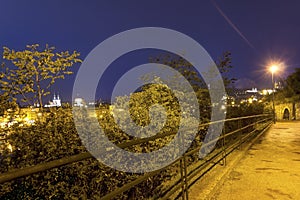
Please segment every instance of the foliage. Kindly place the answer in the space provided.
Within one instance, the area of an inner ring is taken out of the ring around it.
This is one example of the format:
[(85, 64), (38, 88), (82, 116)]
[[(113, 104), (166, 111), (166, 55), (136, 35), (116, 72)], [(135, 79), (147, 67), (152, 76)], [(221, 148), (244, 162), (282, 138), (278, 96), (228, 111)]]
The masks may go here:
[[(198, 99), (199, 109), (201, 113), (201, 121), (205, 122), (210, 119), (211, 107), (211, 103), (208, 88), (204, 81), (200, 75), (196, 70), (193, 65), (182, 57), (174, 56), (167, 54), (168, 55), (163, 55), (156, 57), (150, 58), (150, 62), (163, 64), (171, 67), (181, 73), (189, 82), (193, 88), (195, 92)], [(221, 74), (223, 79), (223, 82), (227, 91), (229, 91), (232, 85), (236, 79), (232, 77), (230, 77), (229, 73), (233, 66), (231, 65), (232, 61), (231, 54), (228, 50), (219, 57), (215, 63)], [(169, 77), (172, 81), (176, 82), (176, 76), (174, 77)], [(209, 74), (206, 75), (209, 77)]]
[(284, 89), (285, 89), (285, 96), (289, 98), (294, 97), (298, 97), (299, 99), (300, 93), (300, 68), (296, 68), (294, 73), (293, 73), (287, 77), (286, 81), (286, 85)]
[[(271, 111), (266, 111), (265, 106), (263, 103), (258, 102), (254, 102), (252, 103), (243, 103), (238, 106), (228, 106), (227, 110), (227, 114), (226, 118), (230, 119), (231, 118), (235, 118), (254, 115), (259, 115), (265, 113), (271, 113)], [(254, 118), (249, 118), (251, 119), (244, 120), (240, 120), (240, 122), (234, 121), (230, 122), (230, 121), (225, 123), (225, 129), (227, 133), (243, 126), (245, 126), (255, 122), (256, 119)], [(245, 130), (248, 132), (252, 131), (254, 127), (251, 127)]]
[[(275, 94), (275, 102), (286, 103), (298, 101), (300, 100), (300, 68), (296, 68), (294, 73), (290, 74), (284, 81), (283, 79), (283, 88), (278, 90), (277, 91)], [(272, 97), (272, 95), (270, 95), (266, 97), (266, 101), (271, 101)]]
[(243, 103), (238, 106), (234, 106), (234, 107), (229, 106), (227, 109), (227, 118), (231, 118), (247, 116), (263, 114), (264, 112), (264, 104), (259, 102), (255, 102), (251, 103)]
[(5, 67), (4, 64), (0, 76), (0, 86), (5, 96), (9, 96), (14, 99), (19, 95), (21, 95), (21, 100), (31, 105), (35, 104), (39, 104), (42, 109), (43, 107), (43, 97), (49, 94), (49, 87), (54, 84), (57, 79), (64, 79), (65, 75), (74, 73), (68, 69), (75, 64), (81, 62), (79, 58), (79, 53), (75, 51), (72, 54), (67, 51), (58, 53), (54, 52), (55, 48), (47, 45), (45, 49), (41, 51), (38, 50), (39, 44), (34, 45), (28, 45), (26, 49), (22, 51), (17, 51), (4, 47), (3, 58), (9, 61), (13, 64), (13, 67)]
[(0, 116), (4, 116), (10, 114), (8, 111), (9, 109), (13, 111), (17, 111), (18, 110), (18, 106), (16, 102), (17, 101), (11, 101), (9, 97), (6, 95), (1, 95), (0, 93), (0, 106), (1, 104), (0, 111)]
[[(166, 54), (168, 55), (162, 55), (154, 58), (150, 58), (151, 62), (163, 64), (173, 68), (180, 72), (190, 83), (193, 87), (195, 91), (196, 91), (201, 88), (207, 88), (203, 80), (200, 75), (196, 70), (193, 65), (182, 57), (174, 56), (170, 55)], [(216, 66), (217, 66), (221, 74), (222, 74), (225, 87), (229, 87), (236, 79), (231, 77), (228, 77), (228, 73), (233, 67), (231, 64), (231, 54), (228, 50), (221, 55), (216, 62)]]
[[(98, 198), (131, 181), (140, 176), (139, 174), (133, 174), (120, 172), (102, 165), (95, 158), (90, 158), (85, 160), (15, 180), (4, 184), (0, 191), (0, 195), (8, 199), (54, 199), (81, 198), (85, 199)], [(43, 112), (43, 120), (39, 121), (33, 126), (20, 127), (16, 124), (13, 128), (4, 130), (8, 132), (7, 142), (12, 145), (12, 153), (8, 149), (2, 154), (6, 156), (1, 159), (1, 173), (15, 169), (30, 166), (76, 154), (87, 151), (82, 145), (81, 140), (76, 133), (71, 114), (71, 110), (64, 108), (54, 109), (49, 112)], [(161, 130), (160, 134), (176, 131), (179, 121), (178, 117), (182, 114), (178, 108), (178, 102), (167, 88), (160, 85), (150, 85), (141, 92), (132, 94), (130, 103), (131, 105), (131, 114), (134, 121), (138, 124), (144, 126), (149, 123), (149, 108), (156, 103), (160, 103), (167, 111), (167, 125)], [(178, 174), (177, 168), (169, 168), (152, 177), (118, 197), (118, 199), (135, 199), (154, 198), (160, 195), (162, 183), (168, 178)], [(103, 106), (97, 112), (100, 124), (105, 131), (111, 141), (117, 144), (123, 143), (134, 139), (123, 132), (115, 122), (108, 106)], [(159, 139), (127, 148), (125, 150), (136, 152), (148, 152), (156, 150), (160, 148), (169, 142), (173, 136), (164, 137)], [(127, 97), (121, 97), (115, 102), (119, 105), (127, 103)], [(89, 120), (89, 113), (87, 109), (81, 116), (76, 116)], [(154, 114), (159, 114), (160, 111), (154, 109)], [(121, 120), (124, 126), (128, 122)], [(181, 121), (181, 123), (190, 123), (187, 121)], [(114, 159), (119, 158), (114, 155)], [(81, 125), (85, 126), (85, 122)], [(92, 129), (94, 127), (86, 127)]]
[[(0, 190), (0, 197), (7, 199), (96, 199), (133, 180), (139, 176), (117, 171), (101, 164), (94, 158), (90, 158), (85, 160), (49, 170), (14, 180), (3, 184)], [(71, 110), (60, 108), (58, 109), (52, 109), (49, 113), (44, 112), (43, 120), (39, 121), (34, 125), (21, 127), (16, 124), (11, 129), (1, 130), (9, 133), (6, 140), (12, 147), (12, 152), (8, 149), (3, 150), (0, 160), (2, 174), (8, 171), (38, 164), (77, 154), (82, 152), (86, 152), (85, 148), (81, 143), (81, 139), (77, 135), (72, 117)], [(118, 199), (127, 199), (131, 197), (137, 199), (149, 197), (156, 194), (163, 179), (163, 175), (159, 174), (151, 178), (121, 195)]]
[[(184, 111), (181, 110), (179, 103), (173, 92), (168, 88), (162, 85), (156, 84), (152, 84), (143, 89), (142, 91), (131, 94), (130, 97), (126, 96), (121, 96), (116, 99), (114, 110), (109, 110), (109, 108), (102, 107), (99, 119), (100, 119), (100, 124), (107, 134), (108, 137), (113, 141), (118, 141), (123, 142), (129, 139), (135, 139), (127, 135), (126, 132), (135, 132), (141, 138), (145, 137), (144, 133), (141, 129), (133, 130), (135, 128), (130, 126), (130, 131), (125, 131), (131, 123), (135, 123), (141, 127), (145, 127), (150, 125), (150, 121), (153, 127), (153, 131), (156, 130), (155, 134), (176, 133), (178, 132), (179, 125), (186, 122), (185, 126), (193, 127), (193, 125), (186, 125), (190, 122), (186, 118), (194, 113), (188, 110)], [(170, 136), (153, 141), (141, 146), (137, 145), (136, 148), (142, 147), (148, 150), (143, 149), (143, 152), (147, 152), (150, 150), (158, 149), (168, 143), (174, 136)], [(125, 117), (125, 108), (129, 106), (130, 117), (132, 121), (127, 117)], [(188, 94), (184, 95), (179, 92), (180, 98), (188, 98)], [(166, 122), (162, 125), (162, 121)], [(158, 104), (162, 107), (156, 106)]]
[(236, 80), (236, 78), (230, 77), (228, 75), (230, 71), (233, 67), (231, 64), (232, 63), (231, 52), (227, 51), (225, 52), (224, 52), (222, 56), (216, 61), (217, 66), (219, 70), (222, 75), (225, 87), (228, 89)]

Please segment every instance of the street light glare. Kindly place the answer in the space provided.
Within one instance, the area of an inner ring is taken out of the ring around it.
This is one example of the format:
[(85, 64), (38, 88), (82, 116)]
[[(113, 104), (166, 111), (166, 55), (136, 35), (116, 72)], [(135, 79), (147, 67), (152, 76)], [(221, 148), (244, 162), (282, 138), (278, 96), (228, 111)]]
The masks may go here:
[(272, 65), (270, 68), (270, 72), (273, 73), (274, 73), (278, 70), (278, 66), (276, 65)]
[(274, 75), (278, 70), (282, 70), (283, 63), (279, 62), (273, 62), (271, 63), (273, 64), (269, 65), (268, 70), (271, 72), (272, 76), (272, 97), (273, 111), (273, 115), (274, 125), (276, 122), (276, 118), (275, 103), (274, 98), (275, 88)]

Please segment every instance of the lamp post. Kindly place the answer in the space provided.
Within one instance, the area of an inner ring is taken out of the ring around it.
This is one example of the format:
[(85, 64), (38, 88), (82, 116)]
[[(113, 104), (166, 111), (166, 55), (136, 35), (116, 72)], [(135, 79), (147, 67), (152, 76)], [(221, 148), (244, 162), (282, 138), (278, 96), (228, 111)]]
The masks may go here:
[(273, 65), (270, 67), (270, 71), (272, 76), (272, 97), (273, 111), (273, 115), (274, 125), (276, 122), (276, 117), (275, 106), (275, 102), (274, 98), (275, 94), (274, 95), (275, 91), (275, 86), (274, 77), (274, 73), (278, 70), (278, 66), (277, 65)]

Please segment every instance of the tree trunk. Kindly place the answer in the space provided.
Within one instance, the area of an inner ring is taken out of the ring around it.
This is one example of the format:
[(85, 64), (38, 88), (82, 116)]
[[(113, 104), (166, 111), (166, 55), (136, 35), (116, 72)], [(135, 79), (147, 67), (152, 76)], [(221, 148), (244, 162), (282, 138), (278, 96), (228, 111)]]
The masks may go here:
[(42, 97), (42, 93), (40, 85), (40, 82), (39, 77), (37, 72), (36, 77), (37, 88), (38, 96), (38, 102), (40, 106), (40, 111), (43, 111), (43, 106)]

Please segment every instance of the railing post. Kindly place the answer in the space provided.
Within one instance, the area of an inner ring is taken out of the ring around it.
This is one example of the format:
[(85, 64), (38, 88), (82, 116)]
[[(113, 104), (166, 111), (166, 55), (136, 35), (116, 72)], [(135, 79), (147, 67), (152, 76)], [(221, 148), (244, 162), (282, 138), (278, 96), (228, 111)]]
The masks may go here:
[[(239, 144), (238, 149), (240, 150), (242, 147), (242, 135), (241, 137), (242, 133), (241, 131), (237, 132), (239, 133), (238, 138), (239, 136)], [(238, 125), (237, 126), (237, 130), (240, 130), (242, 126), (241, 125), (241, 119), (238, 119), (237, 121)]]
[(225, 166), (226, 164), (226, 154), (225, 141), (225, 137), (226, 131), (225, 127), (226, 125), (225, 122), (222, 130), (222, 138), (223, 136), (222, 140), (221, 144), (222, 142), (222, 159), (223, 157), (222, 161), (224, 161), (220, 164)]
[(184, 174), (185, 186), (185, 190), (186, 200), (188, 200), (188, 183), (187, 180), (188, 182), (187, 175), (188, 177), (187, 170), (187, 163), (186, 156), (184, 153), (183, 157), (184, 169)]
[(273, 121), (275, 125), (276, 123), (276, 116), (275, 107), (274, 105), (273, 112)]
[(182, 193), (181, 195), (183, 200), (188, 200), (188, 189), (187, 170), (186, 155), (184, 154), (180, 160), (180, 169), (181, 175)]
[(183, 200), (185, 200), (185, 185), (184, 176), (185, 178), (184, 173), (184, 168), (183, 170), (184, 166), (183, 161), (183, 156), (180, 160), (180, 166), (181, 180), (182, 188), (181, 186), (182, 193), (181, 195)]

